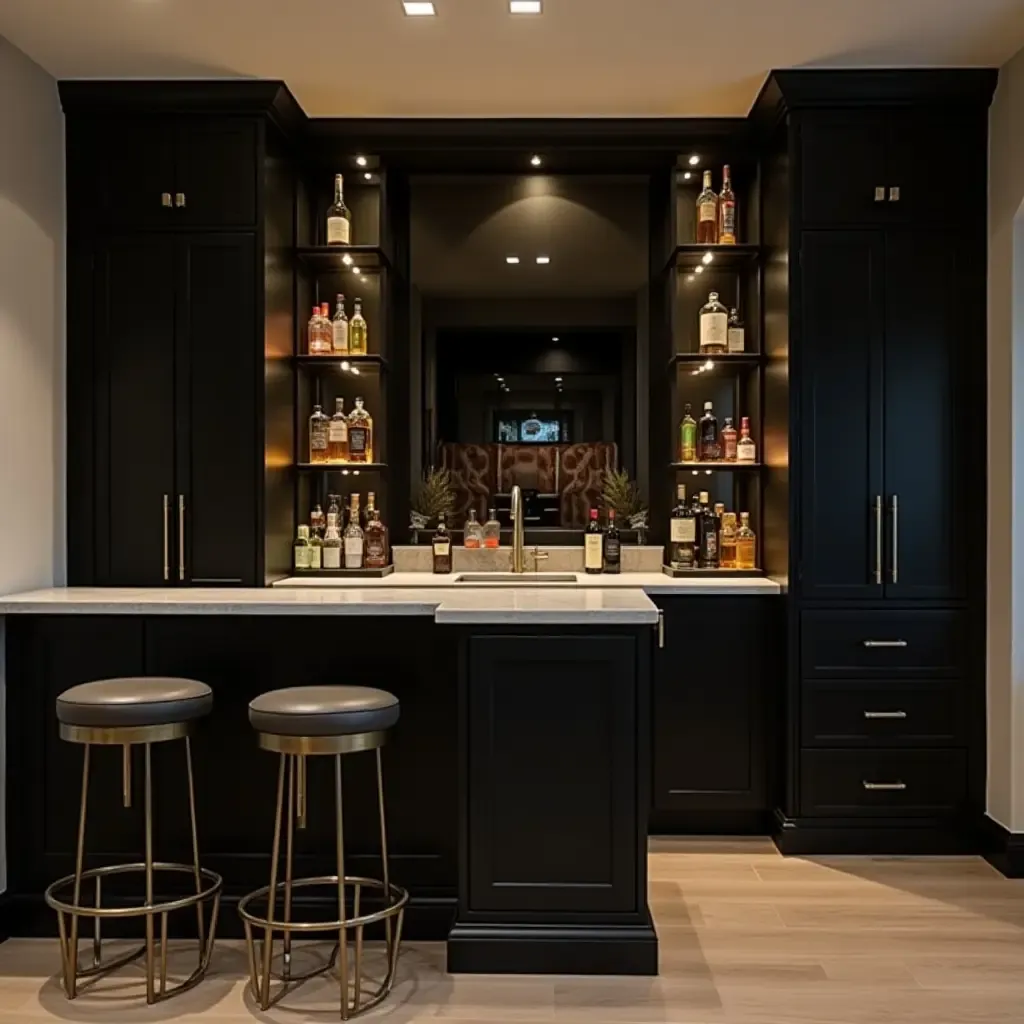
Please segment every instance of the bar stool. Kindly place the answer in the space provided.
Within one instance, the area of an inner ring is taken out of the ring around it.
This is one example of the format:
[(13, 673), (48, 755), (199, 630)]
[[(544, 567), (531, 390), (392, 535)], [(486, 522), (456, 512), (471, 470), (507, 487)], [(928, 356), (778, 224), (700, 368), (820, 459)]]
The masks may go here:
[[(114, 970), (146, 955), (146, 1000), (150, 1004), (193, 987), (206, 974), (213, 948), (222, 884), (221, 876), (200, 866), (199, 858), (190, 734), (195, 721), (209, 713), (214, 699), (208, 685), (190, 679), (155, 677), (127, 677), (88, 682), (70, 688), (57, 698), (56, 709), (61, 738), (84, 746), (75, 872), (51, 884), (45, 892), (46, 903), (57, 912), (61, 952), (63, 988), (68, 999), (75, 998), (80, 980)], [(144, 746), (144, 861), (83, 870), (91, 751), (93, 746), (122, 746), (123, 807), (132, 807), (132, 746)], [(153, 858), (153, 809), (151, 755), (152, 744), (184, 738), (193, 864), (155, 862)], [(167, 989), (168, 913), (192, 906), (196, 907), (199, 943), (197, 968), (181, 983)], [(145, 917), (145, 945), (105, 963), (102, 959), (101, 921)], [(142, 904), (102, 907), (102, 886), (104, 878), (143, 872), (146, 892)], [(161, 872), (192, 875), (195, 893), (158, 902), (154, 901), (154, 877)], [(93, 965), (81, 968), (78, 959), (79, 918), (93, 918)], [(94, 881), (93, 904), (82, 904), (82, 882)], [(160, 915), (160, 965), (157, 985), (155, 918)], [(208, 930), (203, 908), (212, 903)]]
[[(241, 899), (238, 910), (244, 922), (249, 959), (251, 991), (264, 1011), (286, 994), (291, 985), (329, 971), (338, 962), (343, 1021), (380, 1003), (390, 992), (395, 976), (407, 891), (390, 882), (386, 832), (381, 751), (388, 729), (399, 720), (399, 701), (391, 694), (378, 689), (350, 686), (283, 688), (260, 695), (249, 704), (249, 721), (258, 733), (260, 748), (280, 753), (270, 884)], [(359, 752), (375, 750), (382, 865), (382, 880), (345, 875), (342, 791), (342, 756)], [(293, 879), (292, 862), (295, 825), (306, 827), (306, 757), (333, 756), (336, 830), (336, 875)], [(331, 885), (337, 889), (338, 919), (330, 922), (296, 922), (292, 920), (292, 895), (295, 888)], [(291, 974), (291, 946), (293, 933), (306, 935), (333, 931), (339, 936), (327, 964), (300, 976)], [(382, 982), (363, 1000), (362, 995), (362, 961), (364, 928), (382, 920), (385, 928), (386, 971)], [(274, 938), (279, 931), (283, 938), (283, 971), (275, 977), (284, 983), (272, 1000), (270, 988)], [(363, 888), (381, 891), (384, 907), (371, 913), (359, 913)], [(278, 882), (286, 771), (287, 775), (287, 820), (284, 882)], [(354, 931), (354, 957), (351, 987), (349, 979), (348, 937)], [(252, 929), (263, 928), (260, 962)], [(266, 900), (266, 917), (253, 913), (252, 904)], [(346, 887), (351, 887), (353, 915), (347, 916)], [(276, 917), (278, 895), (283, 896), (282, 919)]]

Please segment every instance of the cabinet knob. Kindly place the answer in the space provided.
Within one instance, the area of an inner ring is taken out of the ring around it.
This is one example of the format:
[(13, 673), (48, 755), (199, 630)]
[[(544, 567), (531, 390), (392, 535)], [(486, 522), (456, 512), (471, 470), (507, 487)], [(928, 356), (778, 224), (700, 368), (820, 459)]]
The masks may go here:
[(184, 193), (179, 192), (175, 194), (174, 202), (176, 207), (181, 208), (186, 206), (186, 198)]
[(172, 205), (172, 198), (171, 193), (167, 192), (163, 192), (161, 195), (161, 203), (163, 207), (170, 208)]
[(886, 190), (884, 186), (876, 186), (874, 192), (874, 198), (875, 202), (884, 202), (886, 197)]
[(889, 189), (889, 202), (896, 202), (900, 200), (900, 187), (896, 186)]

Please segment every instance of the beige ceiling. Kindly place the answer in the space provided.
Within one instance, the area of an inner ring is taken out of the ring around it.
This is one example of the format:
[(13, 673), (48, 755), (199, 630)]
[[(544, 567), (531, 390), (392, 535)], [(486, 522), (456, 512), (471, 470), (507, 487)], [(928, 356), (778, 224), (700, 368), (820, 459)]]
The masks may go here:
[(0, 0), (0, 32), (57, 77), (202, 77), (247, 76), (284, 79), (311, 116), (704, 116), (745, 114), (767, 71), (773, 67), (836, 66), (1000, 65), (1024, 45), (1024, 0), (545, 0), (541, 17), (508, 15), (506, 0), (436, 0), (437, 18), (406, 18), (399, 0)]

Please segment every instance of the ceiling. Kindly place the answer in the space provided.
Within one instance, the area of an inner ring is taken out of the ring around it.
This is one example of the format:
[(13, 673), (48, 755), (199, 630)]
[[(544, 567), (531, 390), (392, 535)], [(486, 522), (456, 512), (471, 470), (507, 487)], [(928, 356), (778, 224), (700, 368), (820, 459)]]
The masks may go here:
[(482, 116), (722, 116), (744, 115), (769, 69), (802, 66), (890, 66), (1001, 65), (1024, 45), (1024, 2), (1009, 0), (545, 0), (542, 16), (510, 16), (505, 0), (436, 0), (437, 18), (406, 18), (399, 0), (0, 0), (0, 33), (57, 77), (258, 77), (284, 80), (310, 116)]

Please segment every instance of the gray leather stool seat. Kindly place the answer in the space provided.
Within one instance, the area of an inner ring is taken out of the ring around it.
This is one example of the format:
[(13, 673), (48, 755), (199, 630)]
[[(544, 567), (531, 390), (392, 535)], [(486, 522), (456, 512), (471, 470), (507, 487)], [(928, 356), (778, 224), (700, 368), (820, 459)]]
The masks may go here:
[(97, 728), (125, 728), (155, 726), (187, 722), (207, 715), (213, 707), (212, 689), (204, 683), (190, 679), (170, 677), (124, 677), (93, 681), (74, 686), (58, 696), (56, 706), (57, 720), (66, 725)]
[(306, 686), (280, 689), (261, 694), (249, 704), (249, 721), (257, 732), (286, 736), (336, 736), (385, 731), (399, 720), (400, 704), (396, 697), (384, 690), (357, 686)]

